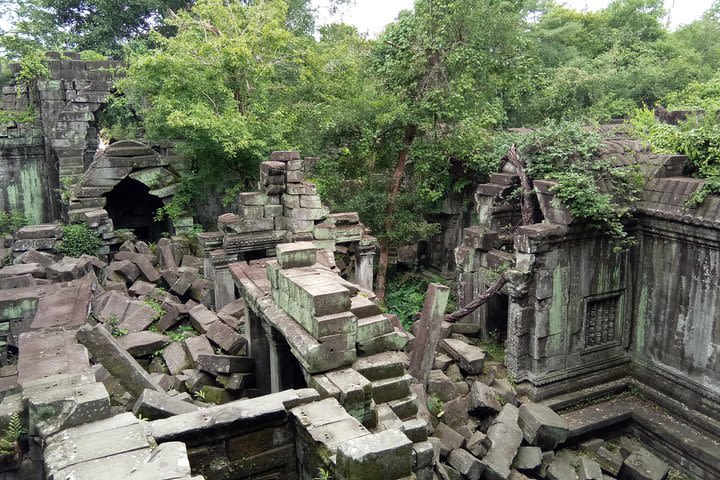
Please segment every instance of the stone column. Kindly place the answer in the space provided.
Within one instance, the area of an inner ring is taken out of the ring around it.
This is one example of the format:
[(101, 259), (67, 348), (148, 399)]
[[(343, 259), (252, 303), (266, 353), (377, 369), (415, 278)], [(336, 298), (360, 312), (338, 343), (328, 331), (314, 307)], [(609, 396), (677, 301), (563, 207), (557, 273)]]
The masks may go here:
[(235, 284), (228, 268), (229, 264), (237, 261), (237, 255), (229, 254), (223, 249), (210, 251), (209, 258), (212, 264), (214, 276), (212, 280), (214, 284), (214, 304), (216, 311), (222, 308), (236, 299), (235, 290)]
[(252, 357), (255, 361), (256, 385), (261, 395), (267, 394), (271, 392), (270, 372), (271, 372), (271, 351), (266, 331), (262, 319), (255, 314), (250, 308), (246, 306), (245, 311), (246, 330), (248, 337), (248, 347), (247, 345), (248, 356)]
[(270, 350), (270, 378), (271, 392), (275, 393), (292, 388), (293, 363), (297, 363), (297, 359), (293, 356), (288, 343), (281, 333), (274, 328), (270, 327), (271, 332), (267, 332), (267, 337)]
[(217, 232), (205, 232), (198, 234), (199, 246), (203, 253), (204, 261), (204, 274), (207, 279), (214, 281), (214, 274), (212, 262), (210, 255), (211, 251), (219, 249), (223, 247), (224, 232)]
[(357, 250), (356, 269), (355, 275), (356, 277), (356, 283), (363, 288), (372, 291), (373, 289), (373, 269), (376, 245), (376, 241), (375, 237), (365, 236), (359, 241)]

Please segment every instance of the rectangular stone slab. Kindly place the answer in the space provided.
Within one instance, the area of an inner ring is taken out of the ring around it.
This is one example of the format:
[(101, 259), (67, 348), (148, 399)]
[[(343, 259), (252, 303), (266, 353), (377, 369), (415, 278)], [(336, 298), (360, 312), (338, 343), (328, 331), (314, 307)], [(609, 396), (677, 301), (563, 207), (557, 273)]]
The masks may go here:
[(117, 343), (108, 331), (101, 325), (91, 326), (86, 324), (77, 333), (77, 338), (110, 373), (133, 395), (137, 397), (147, 388), (158, 391), (162, 391), (161, 387), (157, 384), (135, 359)]

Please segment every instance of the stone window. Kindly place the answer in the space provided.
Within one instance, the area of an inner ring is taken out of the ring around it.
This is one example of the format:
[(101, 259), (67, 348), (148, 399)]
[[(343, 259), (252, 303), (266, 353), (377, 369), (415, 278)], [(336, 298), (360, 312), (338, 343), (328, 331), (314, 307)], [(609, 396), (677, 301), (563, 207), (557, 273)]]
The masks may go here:
[(586, 300), (585, 321), (585, 347), (590, 348), (599, 347), (614, 342), (616, 338), (616, 323), (619, 295), (615, 295), (592, 298)]

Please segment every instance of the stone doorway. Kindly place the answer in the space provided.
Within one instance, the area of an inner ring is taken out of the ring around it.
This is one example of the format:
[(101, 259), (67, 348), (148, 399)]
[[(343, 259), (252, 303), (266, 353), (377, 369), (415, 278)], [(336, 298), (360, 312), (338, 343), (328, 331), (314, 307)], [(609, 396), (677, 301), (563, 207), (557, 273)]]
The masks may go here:
[(164, 232), (171, 232), (171, 225), (167, 218), (161, 221), (155, 221), (156, 211), (164, 206), (160, 198), (149, 193), (149, 187), (139, 181), (127, 176), (114, 186), (112, 190), (104, 195), (107, 200), (105, 208), (113, 222), (116, 229), (129, 229), (133, 230), (138, 239), (151, 242), (155, 242), (161, 238)]
[(488, 302), (487, 311), (486, 332), (488, 336), (496, 335), (496, 340), (502, 344), (507, 340), (508, 330), (509, 296), (505, 294), (500, 293), (493, 296)]

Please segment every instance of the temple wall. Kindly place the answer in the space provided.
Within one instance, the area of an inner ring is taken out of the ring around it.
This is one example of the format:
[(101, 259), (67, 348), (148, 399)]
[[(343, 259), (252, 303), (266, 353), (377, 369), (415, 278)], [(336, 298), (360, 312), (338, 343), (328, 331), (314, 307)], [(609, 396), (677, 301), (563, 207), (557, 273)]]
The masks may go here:
[[(720, 230), (686, 224), (666, 219), (646, 217), (643, 221), (637, 266), (638, 281), (635, 285), (637, 300), (634, 307), (634, 323), (632, 351), (637, 364), (637, 373), (649, 383), (663, 389), (667, 387), (691, 406), (703, 411), (710, 407), (717, 414), (720, 393)], [(708, 405), (715, 402), (714, 409)]]

